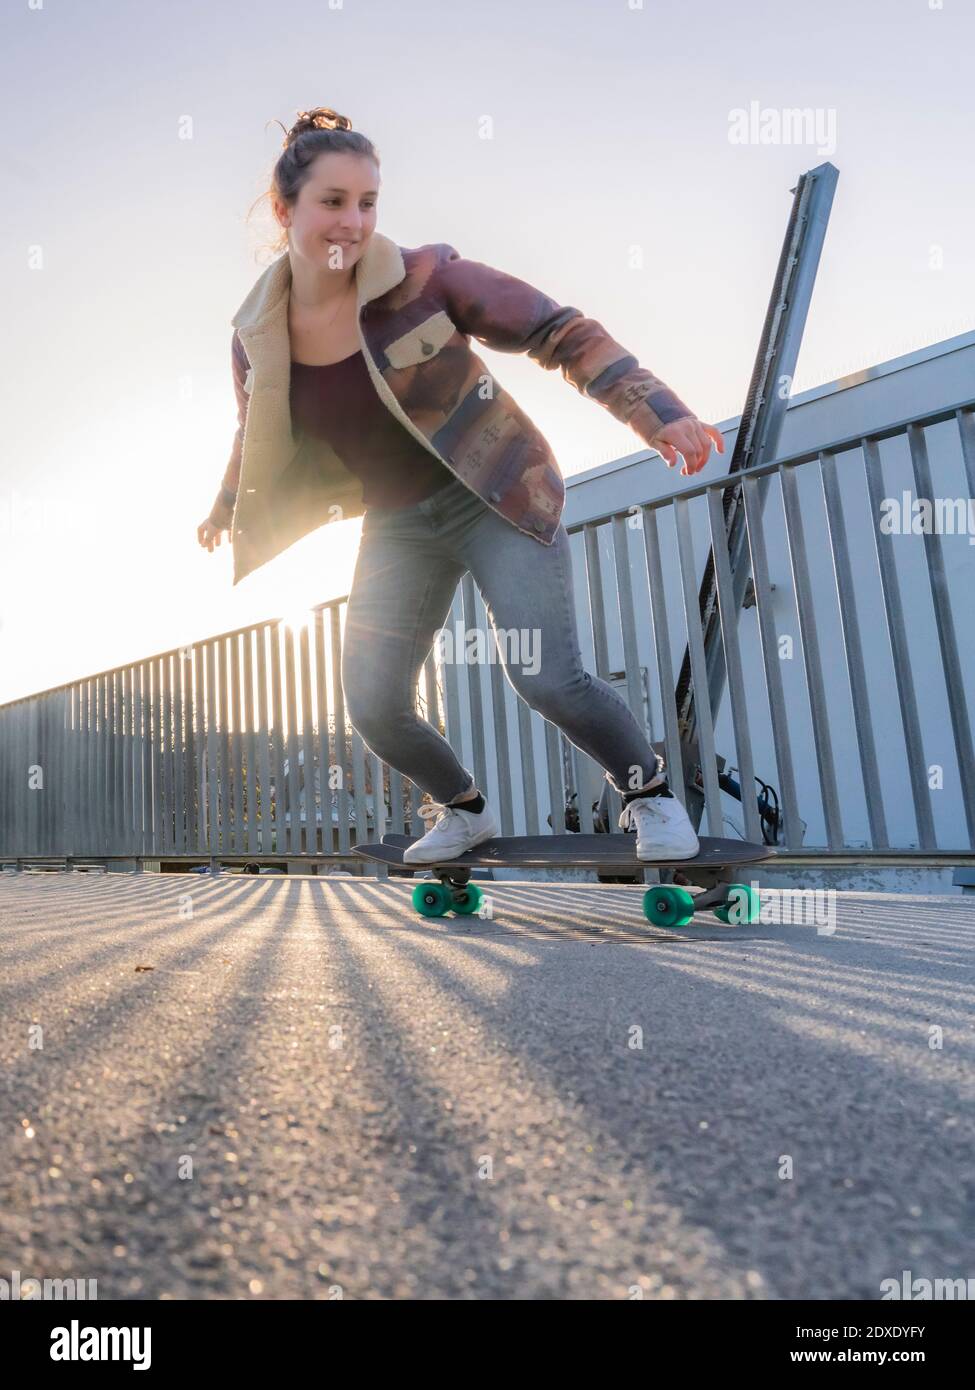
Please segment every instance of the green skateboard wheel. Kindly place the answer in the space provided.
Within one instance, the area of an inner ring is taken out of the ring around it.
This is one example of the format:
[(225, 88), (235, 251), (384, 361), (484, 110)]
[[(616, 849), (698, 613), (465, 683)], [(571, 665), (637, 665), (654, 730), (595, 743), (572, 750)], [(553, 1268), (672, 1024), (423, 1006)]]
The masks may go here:
[(449, 889), (442, 883), (425, 882), (416, 885), (413, 890), (412, 897), (413, 906), (421, 914), (428, 917), (438, 917), (444, 915), (453, 905), (452, 896)]
[(760, 895), (751, 885), (733, 884), (729, 886), (726, 902), (714, 908), (714, 915), (725, 924), (730, 925), (752, 924), (760, 920)]
[(475, 883), (470, 883), (461, 888), (455, 890), (452, 901), (452, 908), (457, 914), (472, 915), (477, 913), (481, 905), (483, 897), (481, 889)]
[(675, 885), (658, 885), (648, 889), (643, 898), (643, 908), (645, 917), (654, 925), (660, 927), (676, 927), (686, 925), (691, 919), (694, 912), (694, 897), (687, 890)]

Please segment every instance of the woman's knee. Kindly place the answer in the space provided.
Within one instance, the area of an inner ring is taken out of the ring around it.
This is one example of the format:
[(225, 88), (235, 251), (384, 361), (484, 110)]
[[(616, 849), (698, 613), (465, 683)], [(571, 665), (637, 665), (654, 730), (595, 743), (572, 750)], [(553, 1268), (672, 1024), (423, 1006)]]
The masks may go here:
[(341, 677), (346, 716), (353, 727), (370, 746), (382, 739), (386, 730), (394, 730), (408, 707), (407, 701), (401, 699), (388, 683), (373, 672), (357, 669), (353, 662), (343, 662)]
[(407, 722), (412, 713), (408, 707), (390, 699), (387, 693), (376, 688), (357, 690), (353, 688), (345, 691), (346, 714), (352, 726), (372, 748), (396, 734), (398, 728)]
[(588, 699), (592, 681), (590, 674), (581, 667), (570, 673), (561, 675), (554, 680), (541, 670), (533, 675), (518, 671), (509, 673), (509, 678), (518, 695), (533, 709), (552, 722), (559, 722), (560, 717), (570, 714)]

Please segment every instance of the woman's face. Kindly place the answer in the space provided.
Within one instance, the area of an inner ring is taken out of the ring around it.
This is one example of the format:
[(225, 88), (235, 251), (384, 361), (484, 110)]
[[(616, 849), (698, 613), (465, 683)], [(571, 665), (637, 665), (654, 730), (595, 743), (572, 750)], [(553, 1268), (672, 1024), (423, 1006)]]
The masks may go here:
[(312, 163), (308, 177), (292, 209), (277, 207), (279, 221), (290, 226), (290, 250), (323, 269), (349, 269), (362, 255), (365, 245), (375, 228), (380, 181), (378, 168), (373, 160), (365, 156), (343, 153), (329, 153), (318, 156)]

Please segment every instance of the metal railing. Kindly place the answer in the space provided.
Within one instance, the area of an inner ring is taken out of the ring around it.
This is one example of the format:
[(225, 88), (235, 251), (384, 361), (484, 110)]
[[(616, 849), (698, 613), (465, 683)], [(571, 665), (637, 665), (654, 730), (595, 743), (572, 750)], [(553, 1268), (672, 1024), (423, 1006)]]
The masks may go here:
[[(699, 769), (709, 834), (723, 833), (716, 729), (734, 759), (742, 788), (752, 787), (756, 770), (781, 789), (784, 846), (798, 850), (804, 839), (803, 820), (818, 827), (814, 842), (828, 850), (975, 849), (975, 764), (967, 689), (975, 688), (975, 643), (959, 647), (966, 605), (975, 587), (975, 558), (966, 527), (952, 540), (935, 530), (899, 535), (880, 526), (884, 498), (902, 496), (903, 486), (937, 512), (929, 453), (937, 451), (940, 498), (965, 503), (975, 491), (975, 413), (970, 402), (746, 470), (733, 483), (742, 482), (755, 621), (734, 601), (721, 495), (729, 479), (693, 487), (640, 508), (660, 696), (658, 717), (665, 731), (669, 767), (683, 766), (693, 782)], [(712, 709), (695, 578), (708, 545), (715, 558), (722, 650), (728, 673), (728, 694)], [(636, 635), (621, 515), (584, 524), (589, 552), (596, 551), (591, 532), (611, 526), (625, 669), (634, 669)], [(674, 645), (667, 636), (674, 624), (689, 653), (697, 710), (695, 744), (688, 749), (673, 696)], [(891, 837), (889, 806), (909, 792), (915, 820)], [(756, 798), (742, 797), (746, 838), (760, 838)], [(679, 612), (662, 579), (667, 555), (681, 576)], [(851, 839), (843, 826), (845, 808), (860, 813), (861, 832)], [(942, 791), (941, 838), (936, 834), (931, 791)], [(807, 753), (799, 790), (795, 752), (799, 740)], [(883, 712), (885, 765), (878, 757), (877, 719)], [(769, 557), (774, 543), (779, 572), (773, 587)], [(595, 632), (604, 615), (591, 593)], [(951, 745), (945, 744), (943, 710), (949, 715)], [(882, 707), (896, 698), (899, 721)], [(917, 688), (928, 687), (922, 719)], [(842, 761), (844, 794), (838, 788), (838, 759)], [(756, 740), (762, 745), (762, 768), (757, 767)], [(596, 669), (603, 643), (596, 636)]]
[[(341, 677), (341, 599), (309, 611), (309, 624), (296, 629), (276, 619), (241, 628), (0, 707), (0, 855), (7, 858), (170, 858), (347, 855), (365, 824), (368, 839), (387, 830), (405, 830), (403, 778), (380, 765), (345, 719)], [(386, 824), (383, 798), (373, 790), (384, 785), (392, 807)], [(421, 797), (413, 787), (407, 794), (407, 818)]]
[[(781, 806), (774, 837), (786, 850), (860, 854), (975, 851), (975, 755), (967, 691), (975, 686), (975, 650), (966, 608), (975, 592), (975, 547), (930, 529), (907, 540), (880, 526), (881, 506), (897, 479), (935, 507), (934, 476), (942, 497), (975, 496), (975, 400), (708, 482), (568, 528), (577, 553), (575, 598), (593, 673), (616, 683), (689, 799), (702, 795), (705, 832), (769, 838), (768, 797), (761, 808), (754, 787), (774, 788)], [(310, 610), (309, 624), (296, 630), (277, 619), (252, 625), (0, 706), (0, 859), (348, 858), (352, 844), (390, 831), (419, 833), (419, 789), (374, 756), (347, 722), (340, 683), (344, 597)], [(481, 597), (468, 574), (459, 587), (448, 622), (485, 633), (492, 658), (473, 664), (427, 657), (418, 691), (421, 710), (446, 736), (498, 808), (503, 834), (564, 832), (566, 804), (575, 792), (581, 831), (593, 830), (593, 764), (514, 693), (497, 659)], [(712, 553), (727, 681), (712, 709), (699, 605), (699, 582)], [(722, 493), (742, 486), (751, 584), (741, 607), (733, 595)], [(674, 678), (686, 651), (695, 690), (693, 741), (679, 723)], [(741, 824), (730, 814), (728, 768), (738, 772)]]
[[(896, 534), (881, 527), (884, 498), (900, 499), (905, 489), (950, 517), (975, 494), (975, 401), (965, 402), (758, 466), (567, 527), (573, 545), (576, 606), (588, 669), (617, 687), (664, 757), (689, 806), (697, 799), (706, 834), (773, 839), (786, 850), (859, 855), (975, 853), (975, 762), (968, 690), (975, 689), (975, 649), (966, 612), (975, 588), (975, 530)], [(443, 666), (448, 713), (463, 742), (463, 757), (499, 807), (503, 833), (538, 833), (541, 802), (561, 832), (564, 790), (578, 792), (579, 830), (590, 833), (602, 775), (517, 698), (495, 663), (489, 667)], [(699, 584), (713, 554), (724, 679), (713, 702), (700, 613)], [(732, 572), (723, 494), (742, 488), (748, 584)], [(449, 621), (485, 631), (485, 608), (467, 575)], [(695, 694), (693, 728), (681, 723), (677, 675), (686, 652)]]

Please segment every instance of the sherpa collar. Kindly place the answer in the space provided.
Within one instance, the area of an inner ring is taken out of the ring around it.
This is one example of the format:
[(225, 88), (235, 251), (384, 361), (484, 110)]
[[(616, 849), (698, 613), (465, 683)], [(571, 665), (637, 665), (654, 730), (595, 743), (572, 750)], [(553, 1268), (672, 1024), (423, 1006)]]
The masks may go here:
[[(362, 256), (355, 265), (357, 305), (359, 309), (366, 303), (379, 297), (405, 278), (406, 272), (401, 250), (393, 240), (374, 231)], [(231, 321), (234, 328), (252, 327), (271, 316), (290, 292), (291, 278), (290, 258), (287, 251), (273, 262), (253, 286)]]

